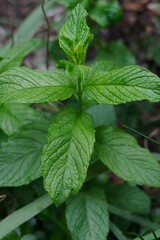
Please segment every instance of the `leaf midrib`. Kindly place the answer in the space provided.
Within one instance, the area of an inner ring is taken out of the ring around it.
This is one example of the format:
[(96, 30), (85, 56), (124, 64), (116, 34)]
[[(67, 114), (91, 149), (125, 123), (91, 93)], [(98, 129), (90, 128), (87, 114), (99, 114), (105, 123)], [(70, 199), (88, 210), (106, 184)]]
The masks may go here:
[[(62, 180), (63, 184), (65, 182), (64, 179), (65, 173), (67, 168), (69, 171), (71, 177), (71, 175), (70, 168), (68, 168), (69, 154), (71, 146), (73, 136), (73, 132), (75, 128), (76, 122), (77, 124), (78, 116), (79, 116), (77, 112), (76, 114), (76, 118), (72, 128), (70, 132), (71, 139), (70, 137), (70, 139), (67, 143), (68, 147), (66, 148), (68, 149), (66, 153), (66, 160), (64, 166), (64, 167), (63, 182)], [(57, 164), (57, 161), (55, 162), (54, 163), (51, 167), (49, 171), (51, 171), (51, 168), (53, 168), (55, 164), (56, 162)], [(71, 188), (70, 192), (72, 190)]]

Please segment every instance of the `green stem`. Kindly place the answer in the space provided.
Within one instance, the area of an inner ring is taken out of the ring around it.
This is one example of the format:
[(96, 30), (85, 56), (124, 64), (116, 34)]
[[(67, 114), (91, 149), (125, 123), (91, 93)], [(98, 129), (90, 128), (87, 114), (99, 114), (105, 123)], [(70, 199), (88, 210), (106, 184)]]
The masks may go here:
[(157, 145), (160, 146), (160, 142), (158, 142), (153, 139), (152, 139), (149, 137), (143, 134), (136, 130), (125, 125), (123, 125), (124, 127), (132, 131), (133, 132), (134, 132), (139, 135), (143, 137), (151, 142), (152, 142)]
[(110, 229), (115, 236), (118, 240), (127, 240), (127, 239), (123, 234), (121, 230), (112, 222), (110, 220)]

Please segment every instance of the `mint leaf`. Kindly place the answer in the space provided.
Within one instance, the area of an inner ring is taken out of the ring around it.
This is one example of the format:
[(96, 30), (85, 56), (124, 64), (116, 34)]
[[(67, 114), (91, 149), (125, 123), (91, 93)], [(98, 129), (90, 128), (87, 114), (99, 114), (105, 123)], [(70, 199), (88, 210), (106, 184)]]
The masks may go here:
[(69, 98), (75, 91), (72, 84), (65, 73), (65, 72), (60, 70), (54, 71), (31, 70), (24, 67), (18, 67), (10, 70), (0, 75), (0, 103), (11, 103), (9, 102), (16, 103), (14, 102), (21, 103), (37, 103), (41, 102), (54, 101), (63, 100)]
[(120, 67), (124, 67), (128, 65), (134, 65), (136, 64), (136, 60), (134, 56), (126, 46), (120, 42), (116, 41), (112, 41), (108, 43), (106, 49), (106, 53), (104, 57), (104, 59), (110, 61), (115, 64), (115, 65)]
[(116, 126), (116, 118), (114, 106), (110, 105), (106, 105), (100, 104), (98, 105), (92, 106), (90, 107), (86, 110), (88, 114), (89, 113), (93, 118), (94, 122), (94, 126), (97, 127), (103, 125), (107, 125)]
[(11, 68), (18, 66), (20, 66), (25, 56), (39, 47), (40, 47), (41, 43), (39, 40), (33, 40), (31, 41), (22, 43), (17, 45), (12, 48), (5, 54), (5, 58), (1, 61), (0, 62), (0, 73), (1, 73), (10, 69)]
[(98, 240), (105, 240), (109, 230), (109, 226), (108, 211), (107, 204), (103, 190), (97, 186), (98, 187), (91, 186), (85, 191), (83, 191), (79, 193), (76, 197), (69, 201), (69, 202), (66, 209), (66, 216), (68, 227), (71, 233), (73, 240)]
[(41, 176), (41, 166), (40, 162), (42, 149), (47, 135), (47, 130), (49, 126), (49, 121), (43, 121), (30, 124), (23, 127), (20, 132), (16, 133), (10, 137), (9, 137), (8, 141), (2, 143), (0, 147), (0, 167), (1, 171), (0, 178), (0, 186), (19, 186), (30, 183), (32, 181)]
[(36, 121), (41, 118), (42, 120), (42, 114), (39, 113), (35, 110), (28, 106), (24, 104), (14, 104), (10, 103), (12, 104), (2, 104), (0, 107), (0, 128), (9, 136), (16, 132), (23, 126), (34, 121)]
[(65, 201), (69, 196), (70, 194), (74, 194), (78, 192), (82, 186), (85, 179), (91, 156), (93, 150), (94, 140), (94, 132), (93, 125), (91, 117), (87, 114), (82, 112), (82, 113), (77, 112), (74, 108), (66, 108), (59, 112), (55, 118), (53, 123), (50, 127), (46, 145), (44, 147), (42, 161), (42, 169), (44, 180), (45, 189), (46, 189), (56, 205), (58, 205)]
[(160, 154), (158, 153), (154, 153), (152, 152), (153, 157), (158, 161), (160, 161)]
[(130, 65), (134, 65), (136, 64), (136, 60), (134, 56), (126, 46), (120, 42), (116, 41), (112, 41), (108, 43), (107, 42), (107, 46), (99, 51), (95, 60), (99, 61), (100, 60), (113, 62), (111, 63), (119, 67), (124, 67)]
[(147, 69), (136, 66), (129, 66), (124, 68), (106, 72), (97, 72), (92, 75), (92, 77), (89, 73), (88, 79), (85, 80), (83, 84), (83, 97), (86, 98), (86, 101), (96, 101), (97, 103), (110, 104), (117, 104), (129, 102), (139, 100), (147, 100), (151, 102), (155, 102), (160, 100), (160, 79), (154, 74)]
[(127, 181), (140, 185), (145, 185), (149, 186), (160, 187), (160, 167), (158, 163), (149, 152), (149, 151), (140, 147), (139, 146), (134, 138), (129, 135), (118, 129), (115, 129), (111, 127), (104, 126), (97, 129), (96, 136), (97, 141), (95, 147), (95, 151), (98, 158), (112, 171), (117, 175)]
[(89, 28), (87, 25), (85, 17), (87, 16), (87, 13), (80, 3), (73, 9), (75, 10), (73, 10), (69, 20), (62, 28), (60, 32), (59, 38), (59, 42), (60, 46), (64, 51), (70, 61), (76, 64), (84, 64), (85, 59), (88, 46), (93, 37), (90, 33)]
[(90, 65), (91, 70), (90, 71), (90, 75), (92, 75), (98, 71), (104, 72), (102, 71), (107, 72), (113, 70), (115, 70), (117, 67), (110, 61), (103, 60), (99, 60), (94, 62)]
[(64, 0), (55, 0), (56, 3), (65, 5), (65, 6), (69, 8), (72, 7), (76, 6), (76, 5), (78, 2), (82, 4), (85, 8), (89, 5), (89, 0), (66, 0), (68, 1)]
[(119, 21), (122, 15), (122, 9), (120, 5), (117, 0), (112, 0), (111, 2), (105, 1), (96, 1), (95, 6), (91, 8), (90, 14), (91, 18), (97, 22), (100, 26), (106, 28), (104, 27), (108, 27), (113, 24), (114, 24)]
[(136, 186), (131, 185), (127, 184), (118, 185), (112, 184), (107, 184), (107, 200), (110, 204), (122, 209), (124, 209), (130, 212), (145, 213), (145, 214), (149, 212), (150, 204), (150, 199), (147, 194), (140, 189)]

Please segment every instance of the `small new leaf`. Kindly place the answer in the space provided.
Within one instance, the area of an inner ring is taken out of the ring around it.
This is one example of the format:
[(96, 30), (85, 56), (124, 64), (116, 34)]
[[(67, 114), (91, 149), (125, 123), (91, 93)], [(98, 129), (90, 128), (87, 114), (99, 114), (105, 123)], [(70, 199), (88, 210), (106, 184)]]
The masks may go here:
[(67, 204), (66, 213), (67, 224), (72, 236), (72, 240), (105, 240), (109, 230), (108, 208), (104, 192), (103, 191), (100, 187), (96, 186), (90, 186), (87, 190), (80, 193)]
[(60, 70), (54, 71), (50, 71), (34, 70), (23, 67), (17, 67), (1, 74), (0, 77), (0, 103), (36, 103), (52, 101), (59, 101), (64, 100), (70, 97), (75, 92), (72, 82), (68, 78), (64, 71)]
[(60, 46), (64, 51), (70, 61), (76, 64), (81, 65), (79, 64), (84, 64), (87, 50), (89, 44), (93, 37), (90, 33), (89, 28), (87, 25), (85, 17), (87, 16), (87, 13), (80, 3), (74, 9), (69, 20), (62, 28), (60, 32), (59, 38), (59, 42)]
[(95, 101), (98, 103), (107, 104), (119, 104), (139, 100), (147, 100), (153, 102), (160, 101), (160, 78), (148, 70), (137, 66), (128, 66), (123, 68), (107, 72), (97, 72), (92, 75), (90, 73), (87, 79), (85, 79), (83, 86), (83, 96), (86, 100), (90, 102)]
[(85, 179), (94, 144), (94, 130), (92, 120), (90, 116), (85, 113), (79, 113), (73, 108), (66, 108), (59, 112), (55, 118), (53, 124), (49, 130), (49, 132), (46, 145), (44, 147), (42, 159), (42, 169), (44, 180), (44, 184), (45, 188), (49, 193), (55, 204), (58, 205), (65, 201), (71, 194), (76, 194), (80, 189)]
[(95, 151), (98, 158), (112, 171), (117, 175), (127, 181), (140, 185), (144, 185), (156, 187), (160, 187), (160, 167), (158, 163), (149, 152), (149, 151), (140, 147), (139, 146), (134, 138), (131, 136), (118, 129), (115, 129), (111, 127), (104, 126), (98, 128), (96, 134), (96, 138)]

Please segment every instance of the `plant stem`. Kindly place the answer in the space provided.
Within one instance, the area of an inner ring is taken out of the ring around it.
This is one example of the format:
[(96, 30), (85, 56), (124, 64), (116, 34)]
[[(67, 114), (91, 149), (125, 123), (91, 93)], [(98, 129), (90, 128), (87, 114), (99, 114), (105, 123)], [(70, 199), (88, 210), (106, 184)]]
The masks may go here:
[(121, 230), (112, 222), (110, 220), (110, 229), (115, 236), (115, 238), (116, 236), (118, 240), (127, 240), (127, 239), (123, 234)]
[(158, 142), (151, 138), (147, 136), (136, 130), (125, 125), (123, 125), (124, 127), (132, 131), (133, 132), (134, 132), (139, 135), (143, 137), (151, 142), (152, 142), (157, 145), (160, 146), (160, 142)]
[(48, 71), (49, 67), (49, 45), (50, 31), (50, 26), (48, 18), (46, 14), (44, 6), (46, 2), (47, 4), (47, 1), (45, 0), (43, 0), (42, 5), (41, 4), (43, 14), (46, 22), (47, 28), (47, 35), (46, 50), (46, 68)]

